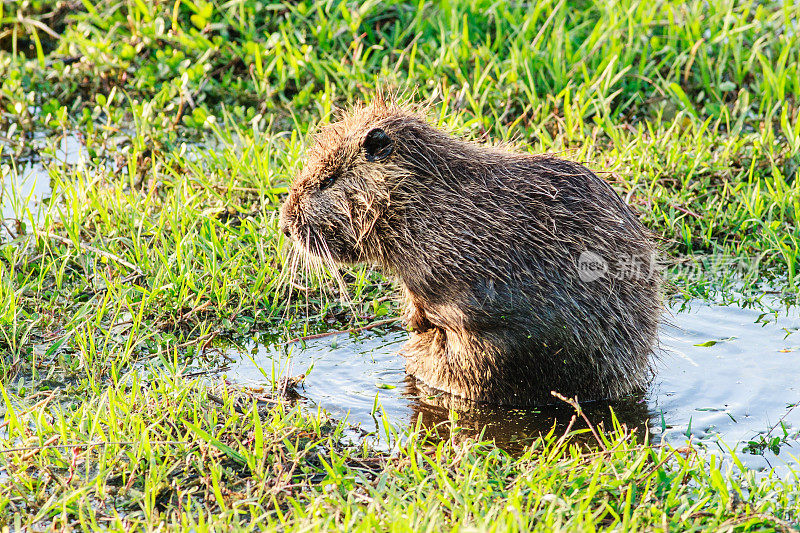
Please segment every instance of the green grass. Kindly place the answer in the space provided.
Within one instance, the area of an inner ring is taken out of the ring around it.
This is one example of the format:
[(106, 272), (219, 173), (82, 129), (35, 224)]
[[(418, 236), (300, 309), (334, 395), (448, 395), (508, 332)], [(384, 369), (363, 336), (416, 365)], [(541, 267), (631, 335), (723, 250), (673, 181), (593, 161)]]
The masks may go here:
[[(334, 324), (365, 324), (397, 313), (390, 282), (367, 266), (344, 271), (350, 305), (340, 303), (340, 289), (332, 277), (300, 272), (308, 293), (287, 285), (283, 237), (276, 229), (277, 209), (316, 124), (330, 119), (334, 109), (371, 96), (379, 85), (394, 86), (429, 107), (431, 120), (469, 138), (515, 142), (522, 150), (558, 152), (600, 171), (661, 239), (672, 294), (757, 302), (767, 288), (794, 302), (799, 291), (800, 186), (800, 7), (790, 2), (533, 2), (357, 3), (155, 2), (25, 2), (0, 3), (0, 201), (16, 212), (0, 229), (0, 378), (5, 408), (0, 447), (42, 449), (0, 453), (0, 526), (197, 527), (300, 527), (330, 529), (568, 529), (779, 529), (797, 520), (797, 480), (756, 479), (751, 472), (730, 473), (713, 459), (651, 447), (620, 429), (602, 435), (609, 441), (587, 449), (551, 434), (518, 458), (488, 445), (428, 438), (420, 427), (392, 454), (340, 442), (343, 425), (280, 402), (257, 410), (247, 397), (236, 411), (226, 389), (224, 407), (207, 400), (209, 382), (184, 379), (184, 373), (220, 367), (215, 341), (268, 329), (283, 340)], [(15, 184), (32, 161), (47, 168), (53, 196), (36, 214)], [(82, 165), (63, 164), (56, 150), (64, 136), (78, 136), (85, 151)]]
[(453, 435), (451, 439), (437, 440), (419, 426), (401, 440), (389, 428), (388, 439), (398, 443), (393, 454), (377, 453), (364, 446), (342, 444), (344, 425), (281, 403), (262, 408), (250, 397), (226, 397), (221, 406), (208, 401), (198, 383), (161, 371), (151, 377), (111, 376), (107, 387), (92, 399), (70, 408), (56, 407), (53, 392), (42, 392), (23, 404), (6, 404), (7, 431), (17, 450), (3, 453), (2, 465), (9, 476), (0, 494), (0, 505), (8, 525), (71, 526), (85, 529), (138, 527), (210, 530), (253, 527), (369, 531), (435, 531), (458, 528), (481, 530), (583, 530), (608, 527), (633, 530), (663, 527), (684, 530), (768, 530), (785, 528), (797, 511), (797, 481), (760, 478), (740, 465), (734, 474), (728, 474), (714, 458), (705, 461), (694, 448), (656, 448), (619, 426), (604, 434), (590, 453), (551, 431), (514, 458), (491, 444)]

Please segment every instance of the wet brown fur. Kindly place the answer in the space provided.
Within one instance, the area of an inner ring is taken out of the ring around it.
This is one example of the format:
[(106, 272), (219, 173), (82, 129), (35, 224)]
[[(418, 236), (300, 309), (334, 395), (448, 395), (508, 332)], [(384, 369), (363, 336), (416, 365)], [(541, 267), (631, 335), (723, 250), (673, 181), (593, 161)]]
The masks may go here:
[[(321, 130), (307, 156), (305, 167), (293, 184), (281, 212), (281, 226), (301, 248), (324, 259), (347, 263), (367, 262), (378, 265), (399, 279), (406, 305), (406, 320), (413, 333), (404, 349), (407, 372), (433, 387), (472, 400), (518, 405), (552, 402), (551, 389), (583, 400), (620, 397), (640, 389), (650, 377), (651, 357), (661, 310), (660, 279), (654, 268), (654, 247), (647, 231), (610, 186), (582, 165), (550, 156), (536, 156), (463, 141), (429, 125), (423, 116), (410, 108), (379, 98), (369, 106), (356, 109), (347, 117)], [(394, 141), (394, 151), (384, 161), (367, 161), (364, 136), (379, 127)], [(578, 258), (587, 249), (609, 261), (609, 273), (592, 282), (579, 279)], [(625, 272), (632, 264), (639, 272)], [(331, 186), (319, 188), (325, 179)]]

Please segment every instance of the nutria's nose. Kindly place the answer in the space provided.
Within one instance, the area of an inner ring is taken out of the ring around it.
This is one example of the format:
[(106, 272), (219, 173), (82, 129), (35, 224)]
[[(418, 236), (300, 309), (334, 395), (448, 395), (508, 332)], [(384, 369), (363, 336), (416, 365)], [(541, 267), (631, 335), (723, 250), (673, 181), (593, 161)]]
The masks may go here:
[(279, 221), (279, 229), (287, 238), (291, 238), (291, 225), (286, 214), (284, 210), (281, 214)]
[(291, 238), (290, 208), (290, 204), (292, 200), (290, 196), (284, 203), (280, 208), (279, 217), (279, 227), (281, 231), (287, 238)]

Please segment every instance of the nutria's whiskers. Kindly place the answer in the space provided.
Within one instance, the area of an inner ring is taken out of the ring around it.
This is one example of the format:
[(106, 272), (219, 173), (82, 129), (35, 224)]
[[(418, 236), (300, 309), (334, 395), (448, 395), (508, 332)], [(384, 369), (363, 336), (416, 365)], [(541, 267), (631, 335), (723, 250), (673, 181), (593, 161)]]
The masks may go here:
[(333, 258), (326, 242), (321, 240), (321, 252), (320, 256), (323, 261), (322, 267), (329, 273), (332, 274), (336, 282), (337, 282), (340, 295), (340, 302), (349, 307), (352, 307), (352, 301), (348, 292), (346, 283), (340, 271)]

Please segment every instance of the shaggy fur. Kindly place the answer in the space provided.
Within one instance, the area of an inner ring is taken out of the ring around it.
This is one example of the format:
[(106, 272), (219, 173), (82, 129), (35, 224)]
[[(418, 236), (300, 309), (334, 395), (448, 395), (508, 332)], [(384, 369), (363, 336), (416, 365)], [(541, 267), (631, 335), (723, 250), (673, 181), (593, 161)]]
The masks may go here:
[[(399, 279), (406, 303), (406, 321), (413, 332), (404, 350), (408, 372), (430, 386), (472, 400), (518, 405), (552, 402), (551, 389), (583, 400), (620, 397), (643, 387), (650, 375), (650, 361), (662, 306), (653, 243), (644, 227), (611, 187), (582, 165), (554, 157), (528, 155), (463, 141), (429, 125), (423, 117), (409, 108), (380, 100), (321, 130), (281, 211), (282, 230), (309, 254), (344, 263), (368, 262), (379, 265)], [(588, 250), (608, 263), (608, 271), (596, 280), (581, 280), (579, 257)]]

